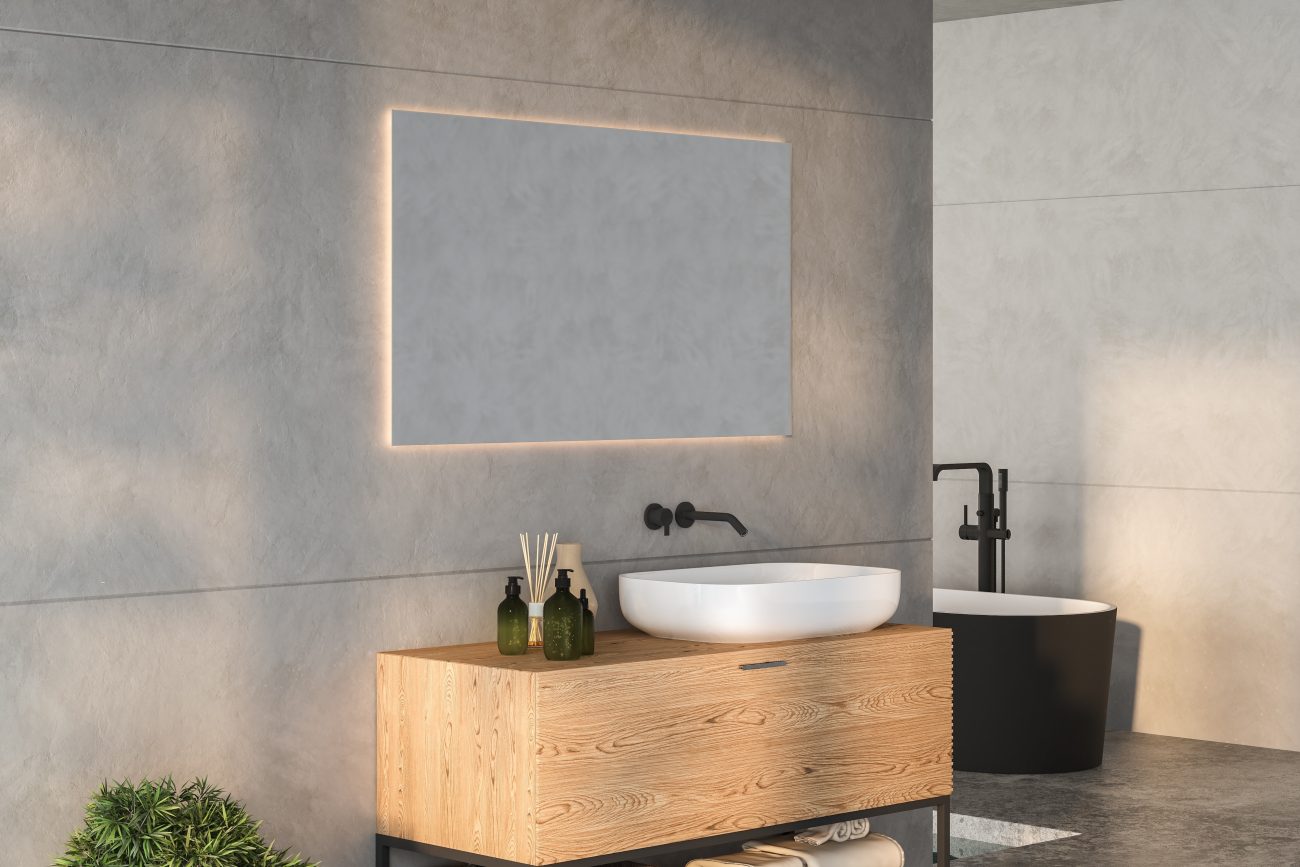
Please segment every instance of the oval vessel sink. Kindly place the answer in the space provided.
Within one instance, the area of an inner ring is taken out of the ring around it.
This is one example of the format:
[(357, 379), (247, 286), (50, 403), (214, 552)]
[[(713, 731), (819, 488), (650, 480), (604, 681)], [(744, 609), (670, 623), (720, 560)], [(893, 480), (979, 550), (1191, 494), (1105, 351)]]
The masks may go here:
[(657, 637), (715, 643), (755, 643), (864, 632), (885, 623), (896, 611), (900, 592), (900, 571), (886, 568), (808, 563), (766, 563), (620, 574), (620, 604), (623, 615), (633, 626)]

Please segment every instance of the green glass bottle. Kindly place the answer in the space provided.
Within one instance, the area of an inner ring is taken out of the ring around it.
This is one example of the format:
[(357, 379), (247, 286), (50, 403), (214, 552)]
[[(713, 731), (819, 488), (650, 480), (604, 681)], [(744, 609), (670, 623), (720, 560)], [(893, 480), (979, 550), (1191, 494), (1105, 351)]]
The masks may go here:
[(594, 655), (595, 645), (595, 632), (594, 615), (589, 608), (589, 601), (586, 589), (580, 590), (579, 599), (582, 610), (582, 640), (581, 655)]
[(498, 605), (497, 617), (498, 635), (497, 642), (499, 652), (503, 655), (516, 655), (525, 653), (527, 649), (528, 623), (528, 608), (521, 598), (521, 576), (509, 576), (506, 588), (506, 598)]
[(566, 661), (579, 659), (581, 655), (582, 627), (582, 606), (570, 591), (571, 581), (568, 569), (560, 569), (554, 579), (555, 591), (545, 602), (543, 613), (543, 648), (545, 656), (548, 660)]

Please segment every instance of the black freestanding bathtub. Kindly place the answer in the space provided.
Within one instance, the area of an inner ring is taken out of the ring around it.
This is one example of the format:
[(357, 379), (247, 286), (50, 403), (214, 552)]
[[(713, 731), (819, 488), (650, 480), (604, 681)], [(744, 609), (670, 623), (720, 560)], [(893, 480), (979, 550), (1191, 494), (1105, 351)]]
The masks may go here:
[(1102, 760), (1116, 616), (1115, 606), (1081, 600), (957, 590), (934, 590), (934, 625), (954, 629), (954, 766), (957, 770), (993, 773), (1055, 773), (1084, 770), (1098, 766)]

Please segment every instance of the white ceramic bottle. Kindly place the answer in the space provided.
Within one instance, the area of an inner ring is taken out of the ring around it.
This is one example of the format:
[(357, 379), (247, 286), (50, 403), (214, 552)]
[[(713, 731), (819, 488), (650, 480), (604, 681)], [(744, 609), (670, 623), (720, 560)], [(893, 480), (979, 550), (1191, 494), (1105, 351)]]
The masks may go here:
[(581, 590), (586, 589), (590, 609), (594, 616), (598, 610), (598, 599), (582, 564), (582, 545), (578, 543), (561, 543), (556, 546), (556, 570), (567, 569), (571, 571), (571, 591), (575, 596), (580, 594)]

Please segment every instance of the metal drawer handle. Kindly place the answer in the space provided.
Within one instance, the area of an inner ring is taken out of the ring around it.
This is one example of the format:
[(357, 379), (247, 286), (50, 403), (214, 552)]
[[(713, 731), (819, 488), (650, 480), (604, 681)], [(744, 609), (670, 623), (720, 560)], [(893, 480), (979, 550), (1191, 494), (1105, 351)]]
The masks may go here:
[(776, 660), (757, 663), (743, 664), (739, 665), (740, 670), (755, 670), (787, 666), (787, 660)]

